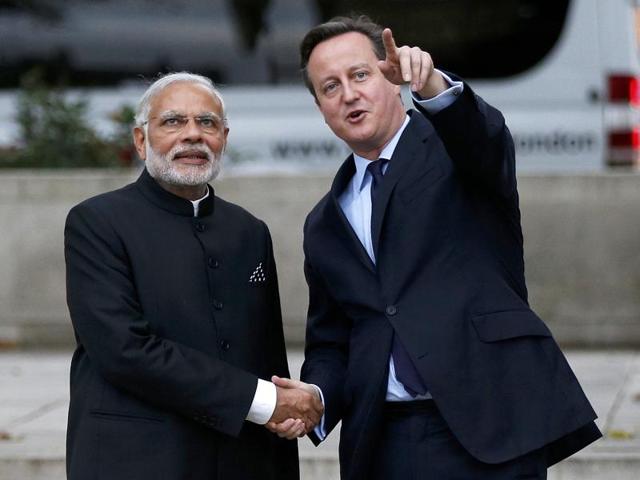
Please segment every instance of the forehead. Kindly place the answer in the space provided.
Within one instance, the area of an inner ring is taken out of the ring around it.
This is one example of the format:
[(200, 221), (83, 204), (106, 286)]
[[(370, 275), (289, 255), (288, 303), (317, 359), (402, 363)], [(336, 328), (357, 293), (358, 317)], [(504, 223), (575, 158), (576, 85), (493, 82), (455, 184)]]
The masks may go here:
[(174, 111), (187, 114), (197, 114), (205, 112), (213, 112), (221, 115), (221, 106), (219, 100), (207, 89), (202, 85), (186, 82), (176, 82), (168, 86), (161, 91), (152, 99), (150, 112), (152, 115), (167, 111)]
[(323, 76), (329, 74), (335, 68), (348, 67), (361, 62), (377, 64), (377, 60), (371, 40), (363, 34), (358, 32), (349, 32), (328, 39), (318, 44), (313, 50), (309, 58), (308, 67), (309, 76)]

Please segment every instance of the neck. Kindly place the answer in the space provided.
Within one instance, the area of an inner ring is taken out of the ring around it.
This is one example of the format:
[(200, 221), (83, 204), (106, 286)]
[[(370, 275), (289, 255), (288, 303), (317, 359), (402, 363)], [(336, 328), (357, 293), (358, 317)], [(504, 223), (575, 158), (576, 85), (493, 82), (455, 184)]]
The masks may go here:
[(192, 186), (182, 185), (178, 185), (170, 184), (162, 180), (156, 179), (156, 180), (161, 187), (171, 193), (179, 197), (183, 198), (187, 200), (194, 201), (199, 199), (203, 197), (207, 192), (207, 184), (201, 185)]
[(369, 145), (350, 145), (353, 152), (360, 156), (369, 160), (377, 160), (384, 148), (396, 134), (401, 127), (407, 115), (401, 103), (399, 109), (395, 111), (395, 113), (390, 121), (391, 125), (390, 132), (374, 149)]

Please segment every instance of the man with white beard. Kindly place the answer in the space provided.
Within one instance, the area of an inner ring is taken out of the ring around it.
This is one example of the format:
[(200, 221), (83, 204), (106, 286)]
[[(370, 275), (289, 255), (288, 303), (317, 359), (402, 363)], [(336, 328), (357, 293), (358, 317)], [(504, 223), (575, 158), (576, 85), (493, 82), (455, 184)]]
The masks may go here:
[(151, 85), (140, 100), (133, 135), (136, 149), (147, 166), (135, 183), (82, 202), (70, 211), (65, 228), (65, 256), (67, 268), (67, 299), (77, 343), (71, 366), (71, 394), (67, 438), (67, 474), (69, 480), (117, 479), (299, 479), (297, 447), (262, 427), (268, 422), (292, 421), (291, 428), (303, 431), (318, 422), (323, 409), (312, 388), (283, 389), (268, 381), (274, 376), (289, 377), (282, 327), (277, 280), (270, 236), (266, 225), (244, 210), (217, 197), (208, 183), (218, 175), (228, 133), (223, 100), (208, 78), (183, 72), (166, 75)]

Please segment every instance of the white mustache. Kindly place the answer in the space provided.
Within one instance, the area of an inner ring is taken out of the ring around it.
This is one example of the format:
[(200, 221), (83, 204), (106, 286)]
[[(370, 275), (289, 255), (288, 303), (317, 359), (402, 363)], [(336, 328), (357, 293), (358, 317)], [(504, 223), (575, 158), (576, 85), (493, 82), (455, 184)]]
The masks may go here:
[(183, 154), (194, 155), (198, 155), (205, 156), (209, 162), (213, 160), (214, 154), (210, 148), (205, 144), (194, 144), (192, 145), (177, 145), (167, 154), (167, 158), (173, 160), (179, 155)]

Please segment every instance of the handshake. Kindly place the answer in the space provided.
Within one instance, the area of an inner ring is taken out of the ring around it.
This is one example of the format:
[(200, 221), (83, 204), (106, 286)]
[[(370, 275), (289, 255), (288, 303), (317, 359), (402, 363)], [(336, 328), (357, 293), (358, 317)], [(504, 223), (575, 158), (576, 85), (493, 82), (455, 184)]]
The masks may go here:
[(265, 426), (269, 430), (281, 437), (291, 439), (303, 436), (313, 430), (322, 418), (324, 408), (320, 398), (319, 390), (314, 386), (300, 381), (272, 376), (272, 382), (276, 385), (277, 397), (276, 405), (273, 415)]

